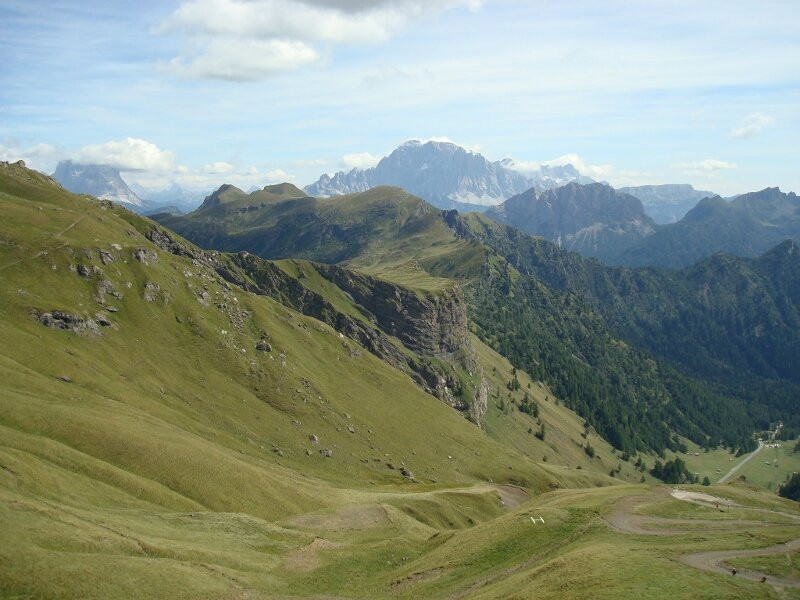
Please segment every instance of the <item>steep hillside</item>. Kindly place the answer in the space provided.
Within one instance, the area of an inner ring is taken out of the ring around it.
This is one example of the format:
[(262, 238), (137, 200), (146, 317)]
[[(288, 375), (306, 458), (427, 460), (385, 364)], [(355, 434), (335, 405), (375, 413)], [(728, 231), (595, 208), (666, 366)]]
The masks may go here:
[(612, 259), (628, 248), (635, 245), (655, 231), (655, 223), (645, 214), (641, 202), (632, 196), (616, 191), (606, 184), (596, 183), (581, 185), (577, 183), (570, 183), (555, 189), (538, 192), (534, 188), (508, 199), (502, 204), (485, 212), (486, 216), (498, 222), (508, 224), (531, 235), (544, 237), (566, 249), (605, 260)]
[(717, 252), (723, 252), (744, 257), (757, 257), (788, 238), (800, 242), (800, 199), (793, 193), (783, 193), (777, 188), (768, 188), (758, 192), (748, 193), (727, 201), (717, 196), (702, 200), (678, 222), (661, 228), (655, 234), (622, 252), (613, 259), (613, 263), (634, 266), (647, 265), (669, 267), (682, 267), (690, 265)]
[[(731, 509), (725, 518), (748, 518), (744, 525), (678, 532), (665, 543), (615, 529), (619, 510), (650, 491), (645, 485), (612, 485), (646, 478), (630, 457), (615, 451), (540, 382), (532, 380), (470, 334), (457, 340), (425, 330), (403, 341), (403, 332), (429, 310), (442, 315), (454, 292), (418, 293), (340, 268), (293, 260), (266, 262), (248, 254), (208, 253), (111, 203), (68, 194), (50, 179), (16, 165), (0, 164), (0, 274), (5, 284), (0, 290), (0, 588), (4, 597), (63, 599), (347, 597), (394, 598), (508, 597), (512, 594), (582, 598), (586, 579), (603, 582), (605, 598), (638, 598), (643, 573), (666, 572), (657, 582), (672, 597), (770, 597), (759, 584), (704, 574), (675, 560), (683, 553), (709, 548), (775, 544), (796, 536), (791, 514), (760, 523), (745, 509)], [(385, 343), (409, 361), (467, 344), (485, 375), (486, 410), (481, 430), (378, 355)], [(719, 491), (742, 503), (786, 511), (786, 506), (747, 489), (725, 488)], [(650, 511), (676, 510), (661, 494), (643, 507)], [(398, 294), (395, 308), (383, 302), (389, 289)]]
[[(471, 314), (500, 345), (499, 350), (535, 376), (551, 382), (557, 394), (574, 402), (579, 413), (595, 412), (594, 419), (610, 419), (597, 427), (614, 438), (625, 425), (616, 413), (614, 398), (628, 397), (623, 406), (633, 406), (649, 397), (654, 405), (663, 406), (656, 398), (672, 398), (682, 417), (670, 410), (659, 418), (651, 409), (636, 419), (655, 421), (643, 429), (632, 420), (627, 440), (640, 428), (654, 436), (662, 421), (700, 443), (699, 430), (729, 444), (749, 444), (746, 432), (757, 422), (762, 429), (779, 416), (795, 421), (798, 380), (794, 365), (800, 360), (796, 335), (800, 314), (797, 290), (800, 264), (794, 243), (787, 242), (757, 260), (717, 256), (684, 271), (609, 268), (473, 214), (469, 219), (473, 232), (514, 266), (513, 270), (499, 268), (489, 271), (496, 284), (482, 280), (471, 303), (479, 308)], [(648, 359), (647, 354), (665, 361), (660, 365)], [(609, 342), (618, 337), (623, 344)]]
[(483, 249), (479, 244), (456, 238), (439, 211), (420, 199), (396, 188), (380, 187), (358, 194), (327, 199), (310, 198), (295, 188), (291, 193), (277, 194), (267, 191), (246, 194), (234, 187), (225, 185), (211, 195), (197, 211), (185, 216), (155, 215), (155, 220), (204, 247), (233, 252), (244, 250), (268, 259), (299, 258), (328, 263), (347, 263), (371, 274), (385, 276), (391, 273), (392, 280), (412, 286), (433, 289), (452, 286), (451, 278), (462, 279), (478, 273), (484, 260)]
[[(776, 289), (767, 279), (786, 279), (793, 265), (780, 264), (787, 273), (750, 277), (746, 265), (727, 271), (718, 265), (719, 290), (710, 306), (698, 287), (707, 275), (692, 283), (689, 273), (609, 268), (476, 214), (464, 219), (453, 211), (438, 211), (397, 188), (384, 188), (332, 200), (299, 199), (267, 204), (206, 220), (200, 212), (185, 217), (161, 219), (198, 243), (220, 249), (248, 250), (269, 258), (297, 255), (314, 260), (344, 264), (395, 282), (411, 284), (423, 292), (448, 290), (458, 283), (465, 292), (471, 320), (481, 338), (554, 391), (620, 450), (679, 448), (675, 432), (712, 448), (720, 440), (732, 448), (752, 446), (753, 427), (766, 427), (773, 418), (795, 419), (791, 399), (797, 384), (785, 367), (795, 359), (796, 317), (790, 288)], [(232, 230), (234, 234), (204, 237), (202, 227), (206, 224), (217, 231)], [(746, 317), (749, 329), (742, 331), (735, 323)], [(733, 294), (727, 289), (744, 286), (749, 292)], [(749, 332), (759, 332), (755, 342)]]

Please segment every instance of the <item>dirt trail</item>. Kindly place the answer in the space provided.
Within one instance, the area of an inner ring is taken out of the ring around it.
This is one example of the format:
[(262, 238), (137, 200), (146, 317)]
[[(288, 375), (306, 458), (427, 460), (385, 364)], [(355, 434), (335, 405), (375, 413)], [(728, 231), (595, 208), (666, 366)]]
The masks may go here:
[[(680, 556), (681, 562), (690, 566), (704, 570), (729, 574), (732, 572), (731, 567), (723, 564), (727, 560), (744, 557), (758, 557), (786, 553), (800, 548), (800, 537), (787, 543), (759, 549), (699, 552)], [(766, 583), (787, 587), (800, 588), (800, 581), (785, 579), (763, 574), (759, 572), (743, 569), (737, 569), (737, 576), (761, 582), (762, 576), (766, 578)]]
[(729, 479), (743, 466), (760, 452), (764, 446), (760, 441), (758, 448), (751, 453), (747, 456), (741, 461), (737, 464), (716, 483), (720, 484), (725, 483)]
[[(664, 499), (669, 495), (677, 499), (712, 508), (719, 506), (740, 506), (731, 501), (706, 494), (661, 488), (647, 496), (629, 496), (618, 501), (606, 521), (613, 530), (628, 534), (668, 536), (705, 531), (726, 530), (742, 525), (766, 526), (777, 523), (769, 521), (678, 519), (635, 514), (634, 508), (645, 501)], [(713, 572), (731, 574), (732, 570), (730, 566), (725, 566), (723, 561), (743, 557), (755, 557), (786, 553), (800, 548), (800, 537), (787, 543), (764, 548), (701, 552), (682, 555), (679, 560), (685, 564), (700, 569)], [(766, 582), (774, 586), (800, 588), (800, 581), (782, 578), (744, 569), (738, 569), (736, 575), (750, 580)], [(751, 511), (756, 511), (790, 518), (800, 522), (800, 515), (774, 510), (745, 507)], [(673, 528), (676, 525), (695, 526), (691, 529)], [(668, 529), (659, 529), (658, 525), (671, 527)]]

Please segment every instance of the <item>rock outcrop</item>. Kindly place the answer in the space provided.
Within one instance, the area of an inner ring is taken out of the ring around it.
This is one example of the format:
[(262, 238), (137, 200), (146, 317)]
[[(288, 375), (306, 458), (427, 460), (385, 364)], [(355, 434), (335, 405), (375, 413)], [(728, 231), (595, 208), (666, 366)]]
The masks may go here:
[[(250, 292), (271, 297), (287, 307), (322, 321), (344, 336), (360, 344), (373, 354), (395, 367), (408, 373), (418, 385), (479, 423), (485, 410), (473, 410), (473, 401), (460, 379), (441, 363), (442, 359), (453, 361), (456, 354), (470, 356), (464, 350), (469, 347), (466, 302), (459, 287), (435, 293), (418, 292), (337, 266), (308, 263), (322, 277), (334, 284), (351, 297), (363, 318), (341, 312), (320, 294), (304, 286), (301, 278), (292, 277), (273, 262), (265, 260), (247, 252), (227, 255), (196, 249), (175, 239), (165, 230), (155, 228), (146, 233), (146, 237), (160, 248), (174, 254), (189, 257), (196, 263), (211, 267), (225, 280)], [(403, 351), (403, 345), (415, 354)]]

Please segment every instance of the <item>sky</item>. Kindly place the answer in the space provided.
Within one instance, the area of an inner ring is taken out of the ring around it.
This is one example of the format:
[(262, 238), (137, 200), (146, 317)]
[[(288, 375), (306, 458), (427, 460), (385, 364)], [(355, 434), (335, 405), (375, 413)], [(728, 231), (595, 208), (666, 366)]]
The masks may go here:
[(304, 186), (323, 174), (369, 166), (408, 139), (449, 139), (495, 160), (511, 157), (520, 168), (571, 162), (586, 175), (618, 186), (683, 182), (727, 196), (775, 186), (800, 193), (800, 1), (717, 1), (361, 0), (160, 0), (116, 1), (0, 0), (0, 160), (25, 160), (28, 165), (50, 174), (61, 159), (115, 165), (127, 181), (155, 189), (176, 183), (187, 189), (211, 190), (228, 181), (246, 189), (285, 180)]

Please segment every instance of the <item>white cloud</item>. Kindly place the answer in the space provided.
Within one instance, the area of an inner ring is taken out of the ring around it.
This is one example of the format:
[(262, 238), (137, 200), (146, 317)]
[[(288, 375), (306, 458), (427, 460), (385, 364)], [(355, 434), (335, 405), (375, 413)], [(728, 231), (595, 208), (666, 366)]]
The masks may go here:
[(263, 175), (267, 182), (268, 183), (281, 183), (289, 181), (294, 180), (294, 177), (281, 169), (276, 169), (269, 171)]
[(56, 164), (63, 156), (63, 152), (53, 145), (44, 143), (40, 143), (25, 147), (20, 144), (17, 140), (11, 139), (0, 140), (0, 160), (10, 162), (15, 162), (22, 159), (29, 167), (47, 172), (52, 172)]
[(677, 169), (690, 176), (710, 176), (715, 174), (720, 171), (729, 170), (738, 168), (737, 165), (726, 161), (715, 159), (705, 159), (703, 160), (679, 163), (672, 166)]
[(235, 169), (235, 165), (228, 162), (213, 162), (215, 163), (208, 164), (201, 167), (200, 171), (204, 173), (211, 174), (219, 174), (230, 173)]
[(530, 161), (510, 159), (504, 163), (507, 167), (527, 175), (535, 175), (545, 166), (554, 167), (571, 165), (577, 169), (581, 175), (587, 176), (597, 181), (604, 181), (617, 188), (622, 187), (655, 183), (652, 174), (642, 171), (626, 169), (622, 169), (610, 164), (596, 165), (589, 164), (579, 155), (575, 153), (569, 153), (554, 159), (543, 161)]
[(163, 66), (164, 70), (180, 77), (190, 79), (215, 79), (233, 81), (255, 81), (283, 71), (313, 64), (321, 61), (320, 55), (312, 48), (299, 40), (212, 40), (199, 55), (191, 57), (176, 57)]
[(364, 153), (356, 153), (344, 155), (340, 162), (343, 167), (349, 169), (355, 168), (362, 169), (366, 169), (375, 166), (381, 159), (381, 157), (366, 152)]
[(765, 129), (774, 126), (775, 122), (774, 118), (758, 113), (754, 113), (745, 117), (739, 127), (731, 129), (730, 136), (735, 139), (747, 139), (759, 134)]
[(268, 184), (295, 180), (294, 176), (279, 168), (263, 172), (255, 166), (239, 168), (228, 162), (217, 162), (193, 170), (181, 165), (170, 172), (140, 172), (126, 173), (124, 178), (127, 182), (136, 184), (149, 189), (163, 189), (173, 184), (177, 184), (185, 189), (203, 191), (215, 189), (227, 182), (247, 191), (252, 187), (262, 187)]
[(180, 32), (189, 38), (188, 50), (165, 65), (167, 70), (181, 77), (248, 81), (262, 79), (281, 71), (308, 66), (323, 61), (314, 44), (356, 44), (385, 42), (415, 19), (457, 6), (465, 6), (470, 10), (477, 10), (482, 3), (478, 0), (386, 0), (380, 1), (352, 0), (336, 1), (314, 0), (186, 0), (155, 29), (156, 33)]
[(106, 142), (102, 144), (86, 146), (72, 155), (73, 160), (80, 163), (99, 164), (111, 166), (122, 171), (171, 171), (174, 167), (175, 154), (171, 152), (159, 149), (155, 144), (142, 139), (128, 137), (123, 140)]
[(539, 162), (511, 159), (507, 166), (512, 169), (523, 173), (530, 174), (537, 172), (544, 166), (554, 167), (571, 165), (577, 169), (581, 174), (597, 180), (607, 180), (618, 172), (612, 165), (591, 165), (585, 162), (578, 154), (570, 153), (553, 159)]

